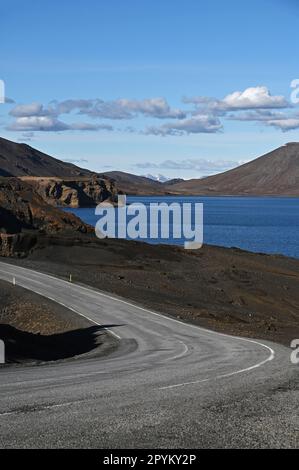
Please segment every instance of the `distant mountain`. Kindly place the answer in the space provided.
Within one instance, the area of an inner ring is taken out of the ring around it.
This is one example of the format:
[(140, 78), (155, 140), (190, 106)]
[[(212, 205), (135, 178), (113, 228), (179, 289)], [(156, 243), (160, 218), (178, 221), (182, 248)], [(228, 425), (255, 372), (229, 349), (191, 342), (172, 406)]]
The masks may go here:
[(155, 181), (160, 181), (158, 182), (164, 183), (170, 180), (168, 179), (170, 178), (168, 178), (161, 174), (154, 175), (150, 174), (143, 175), (145, 176), (145, 177)]
[(185, 180), (181, 178), (173, 178), (175, 179), (171, 179), (164, 183), (168, 186), (174, 185), (178, 183), (184, 182)]
[(0, 137), (0, 176), (26, 176), (49, 177), (58, 177), (62, 178), (69, 177), (80, 177), (84, 176), (89, 177), (95, 173), (85, 169), (81, 168), (71, 163), (64, 162), (39, 151), (26, 144), (13, 142)]
[(124, 194), (131, 195), (163, 195), (168, 193), (168, 191), (165, 187), (166, 183), (162, 183), (144, 176), (140, 176), (124, 172), (118, 171), (111, 171), (104, 174), (99, 175), (104, 178), (107, 177), (113, 181), (114, 181), (118, 191)]
[[(163, 184), (148, 178), (127, 173), (115, 171), (110, 172), (100, 175), (87, 169), (81, 168), (71, 163), (62, 161), (46, 154), (24, 143), (16, 143), (0, 137), (0, 176), (11, 176), (22, 177), (29, 183), (51, 204), (56, 204), (66, 205), (64, 196), (67, 195), (66, 200), (70, 199), (69, 194), (73, 194), (74, 184), (77, 181), (82, 186), (81, 180), (92, 180), (96, 177), (101, 180), (99, 183), (107, 194), (109, 198), (109, 192), (115, 195), (118, 189), (122, 192), (128, 194), (142, 194), (146, 195), (155, 194), (165, 194)], [(63, 187), (57, 189), (57, 184), (53, 186), (53, 178), (59, 178), (63, 180)], [(70, 205), (74, 206), (74, 200), (77, 198), (72, 196)], [(114, 183), (111, 187), (111, 179), (118, 185), (116, 190)], [(70, 180), (69, 184), (66, 182)]]
[(299, 196), (299, 143), (293, 142), (285, 145), (250, 162), (223, 173), (201, 179), (193, 179), (168, 186), (168, 189), (183, 194), (206, 195), (252, 195)]
[[(25, 144), (18, 144), (0, 137), (0, 176), (12, 176), (23, 177), (28, 183), (32, 184), (37, 192), (48, 202), (55, 205), (70, 205), (74, 207), (89, 204), (89, 200), (96, 204), (106, 198), (115, 199), (117, 192), (132, 195), (174, 195), (178, 194), (197, 195), (266, 195), (299, 196), (299, 143), (289, 143), (248, 163), (223, 173), (200, 179), (182, 180), (178, 178), (164, 182), (145, 177), (119, 171), (115, 171), (99, 174), (47, 155)], [(64, 181), (54, 181), (55, 177)]]
[(250, 162), (228, 171), (215, 175), (203, 178), (187, 180), (176, 179), (167, 181), (163, 183), (148, 178), (120, 172), (110, 172), (106, 175), (114, 179), (119, 190), (127, 194), (154, 195), (172, 194), (173, 195), (185, 194), (190, 195), (239, 195), (244, 196), (248, 195), (257, 196), (261, 195), (286, 196), (299, 196), (299, 143), (293, 142), (287, 144), (260, 157)]

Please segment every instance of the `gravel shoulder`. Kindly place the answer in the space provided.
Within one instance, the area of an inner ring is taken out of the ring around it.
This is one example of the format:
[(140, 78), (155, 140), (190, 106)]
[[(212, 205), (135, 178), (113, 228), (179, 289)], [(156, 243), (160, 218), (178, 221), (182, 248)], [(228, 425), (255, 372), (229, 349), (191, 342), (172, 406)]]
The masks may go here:
[(0, 285), (0, 338), (5, 341), (6, 364), (41, 364), (45, 362), (67, 360), (80, 357), (84, 358), (105, 355), (114, 350), (117, 346), (116, 341), (100, 327), (55, 302), (18, 286), (13, 285), (1, 280)]
[(4, 259), (8, 262), (67, 279), (71, 274), (74, 282), (84, 284), (125, 298), (151, 309), (218, 331), (235, 335), (269, 340), (289, 346), (292, 339), (299, 338), (299, 260), (289, 258), (282, 256), (256, 254), (233, 248), (231, 249), (205, 245), (201, 250), (191, 251), (169, 245), (151, 245), (139, 242), (120, 240), (99, 240), (94, 237), (84, 238), (63, 239), (56, 237), (46, 241), (31, 252), (27, 258), (19, 259)]

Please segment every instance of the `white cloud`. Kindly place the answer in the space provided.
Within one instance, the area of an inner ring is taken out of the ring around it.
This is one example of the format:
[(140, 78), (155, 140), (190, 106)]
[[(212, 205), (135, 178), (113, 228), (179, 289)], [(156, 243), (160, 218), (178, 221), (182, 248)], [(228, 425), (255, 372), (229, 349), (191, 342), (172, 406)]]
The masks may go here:
[(11, 124), (7, 128), (8, 130), (15, 131), (50, 131), (54, 132), (68, 130), (68, 125), (54, 118), (46, 116), (30, 116), (26, 117), (19, 117)]
[(242, 113), (233, 114), (227, 117), (232, 120), (247, 121), (251, 121), (274, 127), (284, 132), (295, 130), (299, 128), (299, 114), (297, 113), (289, 114), (281, 112), (275, 112), (267, 110), (259, 110), (255, 111), (251, 111)]
[(95, 100), (89, 99), (70, 99), (60, 102), (53, 100), (50, 104), (51, 107), (56, 110), (57, 114), (67, 114), (75, 110), (87, 110), (91, 109), (94, 104)]
[(104, 125), (100, 124), (96, 125), (82, 122), (69, 124), (61, 121), (54, 117), (46, 116), (25, 116), (16, 118), (14, 122), (7, 127), (7, 130), (14, 131), (20, 131), (25, 132), (30, 131), (34, 132), (41, 131), (46, 132), (73, 131), (95, 131), (104, 130), (109, 131), (113, 130), (113, 127), (109, 125)]
[(76, 164), (80, 165), (78, 164), (83, 164), (88, 163), (88, 160), (83, 158), (76, 159), (70, 158), (64, 158), (63, 161), (69, 163)]
[(279, 95), (275, 96), (272, 96), (268, 88), (264, 86), (259, 86), (255, 87), (250, 87), (242, 91), (236, 91), (226, 96), (221, 100), (214, 98), (203, 97), (201, 96), (190, 98), (184, 98), (184, 102), (195, 104), (198, 108), (210, 110), (209, 111), (219, 115), (224, 114), (230, 111), (236, 111), (256, 109), (273, 109), (286, 108), (291, 106), (284, 96)]
[(299, 119), (297, 118), (284, 118), (286, 119), (275, 120), (271, 120), (267, 121), (267, 125), (275, 127), (279, 129), (283, 132), (299, 129)]
[(276, 111), (266, 110), (256, 110), (252, 111), (249, 111), (237, 113), (233, 113), (227, 116), (226, 118), (230, 120), (245, 121), (253, 121), (266, 122), (270, 120), (285, 119), (283, 118), (287, 115), (285, 113)]
[(31, 142), (35, 136), (34, 132), (24, 132), (23, 134), (22, 132), (22, 137), (18, 139), (18, 141), (23, 142)]
[(222, 129), (222, 125), (220, 121), (217, 117), (203, 115), (199, 115), (192, 118), (188, 119), (181, 120), (176, 122), (175, 121), (167, 123), (159, 127), (152, 126), (147, 128), (144, 133), (147, 135), (159, 135), (163, 136), (170, 135), (176, 136), (178, 135), (204, 133), (214, 133), (218, 132)]
[(171, 108), (167, 102), (164, 98), (153, 98), (151, 99), (146, 99), (139, 101), (122, 99), (124, 100), (119, 100), (118, 104), (125, 108), (132, 110), (134, 112), (143, 114), (147, 116), (150, 116), (158, 118), (173, 118), (182, 119), (187, 115), (182, 111), (178, 109)]
[(237, 91), (228, 95), (224, 98), (222, 102), (225, 108), (229, 110), (261, 109), (265, 109), (284, 108), (290, 106), (284, 96), (272, 96), (269, 91), (267, 87), (263, 86), (258, 87), (252, 87), (245, 89), (242, 93), (241, 91)]
[(166, 160), (160, 163), (154, 163), (150, 162), (140, 163), (135, 164), (135, 167), (142, 169), (172, 170), (190, 170), (195, 171), (199, 173), (204, 176), (225, 171), (233, 168), (239, 165), (244, 162), (239, 162), (227, 160), (223, 160), (191, 159), (187, 159), (178, 161), (172, 160)]
[(86, 123), (85, 122), (81, 122), (77, 123), (74, 123), (68, 126), (70, 130), (89, 131), (96, 131), (101, 130), (112, 131), (113, 129), (114, 128), (110, 125), (102, 124), (95, 125), (97, 124)]
[(44, 108), (42, 104), (37, 102), (32, 103), (20, 105), (15, 106), (10, 112), (9, 114), (12, 116), (17, 117), (24, 117), (43, 116), (48, 116), (52, 114), (54, 114), (49, 110)]
[[(141, 133), (146, 135), (169, 136), (177, 136), (189, 134), (212, 133), (220, 132), (223, 128), (221, 120), (226, 119), (230, 120), (260, 122), (267, 126), (273, 126), (285, 132), (297, 128), (298, 115), (280, 111), (280, 109), (293, 108), (283, 95), (272, 95), (266, 86), (248, 87), (242, 91), (236, 91), (229, 94), (222, 99), (200, 96), (182, 99), (185, 103), (194, 104), (193, 108), (186, 111), (170, 106), (166, 99), (162, 97), (147, 98), (139, 100), (123, 98), (107, 101), (98, 98), (94, 99), (70, 99), (62, 101), (51, 101), (47, 106), (37, 102), (15, 105), (9, 114), (16, 119), (6, 128), (15, 131), (47, 131), (52, 132), (72, 130), (83, 131), (117, 131), (131, 133)], [(135, 127), (126, 125), (113, 128), (112, 126), (98, 121), (106, 119), (128, 121), (141, 116), (161, 120), (170, 119), (162, 125), (152, 124), (143, 131), (139, 131)], [(60, 120), (60, 116), (72, 113), (84, 116), (86, 120), (91, 122), (75, 122), (70, 124)]]
[(158, 97), (140, 100), (128, 99), (123, 98), (117, 100), (105, 101), (101, 99), (72, 99), (59, 102), (53, 101), (51, 104), (56, 111), (58, 115), (76, 111), (80, 114), (84, 114), (95, 118), (116, 119), (120, 120), (125, 119), (131, 119), (140, 114), (145, 116), (163, 119), (166, 118), (170, 118), (183, 119), (186, 115), (184, 112), (178, 109), (170, 107), (165, 98)]

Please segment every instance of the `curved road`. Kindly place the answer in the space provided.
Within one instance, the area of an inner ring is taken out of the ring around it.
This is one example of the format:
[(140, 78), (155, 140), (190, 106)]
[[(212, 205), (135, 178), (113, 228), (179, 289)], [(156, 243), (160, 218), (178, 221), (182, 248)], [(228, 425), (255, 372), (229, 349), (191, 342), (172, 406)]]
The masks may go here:
[(206, 330), (148, 310), (94, 289), (72, 284), (54, 277), (0, 262), (0, 279), (11, 281), (15, 276), (17, 284), (51, 299), (107, 328), (119, 343), (117, 350), (107, 357), (79, 359), (38, 366), (1, 368), (0, 373), (0, 447), (100, 447), (105, 448), (170, 447), (298, 447), (298, 367), (290, 363), (290, 350), (279, 345), (233, 337)]

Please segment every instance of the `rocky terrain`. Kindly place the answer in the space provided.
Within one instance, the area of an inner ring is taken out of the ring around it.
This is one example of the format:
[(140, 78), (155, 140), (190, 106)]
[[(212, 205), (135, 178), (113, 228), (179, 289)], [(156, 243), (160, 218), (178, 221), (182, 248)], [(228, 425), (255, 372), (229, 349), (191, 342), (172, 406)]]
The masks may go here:
[[(98, 240), (94, 234), (94, 228), (85, 224), (73, 214), (63, 212), (55, 206), (59, 204), (75, 207), (101, 200), (113, 192), (114, 185), (107, 187), (103, 181), (111, 181), (112, 176), (104, 177), (90, 175), (38, 177), (19, 175), (20, 179), (7, 176), (0, 177), (0, 255), (7, 257), (9, 262), (16, 262), (22, 265), (68, 278), (71, 272), (75, 282), (81, 282), (121, 295), (146, 306), (204, 326), (235, 334), (270, 339), (288, 344), (289, 340), (299, 336), (299, 296), (298, 292), (299, 270), (299, 261), (279, 256), (271, 256), (248, 253), (241, 250), (204, 246), (202, 250), (190, 252), (179, 247), (152, 245), (123, 240)], [(298, 195), (298, 144), (291, 144), (248, 164), (226, 173), (200, 181), (211, 192), (226, 188), (226, 193), (246, 194), (249, 187), (274, 193)], [(133, 175), (122, 176), (123, 185), (120, 189), (129, 194), (125, 185), (131, 185)], [(174, 182), (169, 187), (180, 187), (188, 182)], [(146, 182), (138, 180), (143, 187), (146, 195)], [(152, 180), (153, 185), (164, 185)]]
[(38, 236), (54, 233), (66, 234), (87, 233), (93, 233), (93, 228), (85, 224), (73, 214), (66, 213), (46, 203), (40, 195), (27, 183), (16, 178), (1, 177), (0, 180), (0, 254), (3, 256), (23, 256), (35, 245)]
[(78, 208), (79, 207), (89, 207), (97, 205), (105, 200), (109, 200), (113, 202), (117, 201), (117, 192), (114, 184), (111, 180), (94, 176), (90, 178), (81, 177), (74, 180), (70, 179), (35, 177), (21, 177), (20, 179), (31, 185), (34, 189), (43, 199), (47, 203), (54, 206)]
[(90, 285), (100, 289), (123, 297), (155, 310), (212, 329), (232, 334), (277, 341), (289, 346), (292, 339), (299, 337), (299, 261), (281, 256), (255, 254), (236, 249), (230, 249), (211, 246), (205, 246), (200, 250), (192, 251), (173, 246), (161, 245), (153, 245), (132, 241), (107, 239), (100, 240), (91, 235), (63, 238), (54, 234), (40, 239), (26, 258), (16, 260), (9, 258), (8, 262), (59, 276), (68, 280), (70, 272), (74, 282)]
[(106, 177), (99, 177), (96, 173), (50, 156), (37, 150), (26, 144), (21, 144), (0, 138), (0, 177), (16, 177), (20, 178), (33, 186), (34, 190), (48, 203), (55, 206), (67, 206), (71, 207), (94, 206), (106, 199), (114, 200), (116, 196), (117, 191), (114, 184), (110, 178)]
[(179, 178), (164, 182), (156, 181), (146, 177), (118, 171), (112, 171), (105, 173), (96, 173), (59, 160), (43, 153), (25, 144), (19, 144), (0, 138), (0, 176), (16, 176), (33, 185), (35, 190), (51, 205), (58, 206), (80, 207), (94, 205), (106, 199), (115, 200), (117, 193), (132, 195), (195, 195), (286, 196), (299, 196), (299, 143), (289, 143), (250, 162), (223, 173), (200, 179), (183, 180)]
[(5, 348), (6, 364), (13, 363), (40, 363), (40, 362), (66, 359), (81, 355), (87, 356), (105, 354), (115, 347), (114, 340), (101, 328), (81, 316), (77, 315), (57, 303), (22, 288), (0, 280), (0, 338), (5, 341)]

